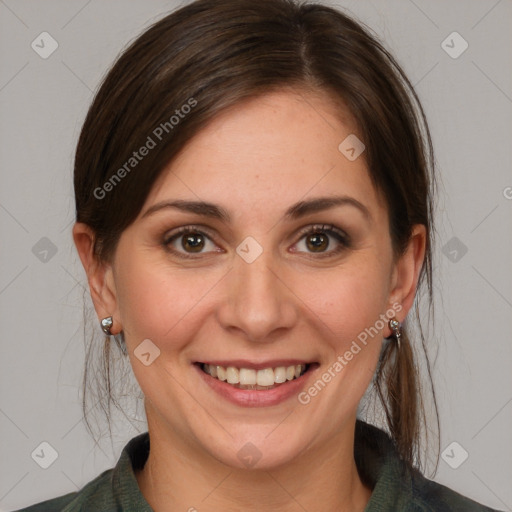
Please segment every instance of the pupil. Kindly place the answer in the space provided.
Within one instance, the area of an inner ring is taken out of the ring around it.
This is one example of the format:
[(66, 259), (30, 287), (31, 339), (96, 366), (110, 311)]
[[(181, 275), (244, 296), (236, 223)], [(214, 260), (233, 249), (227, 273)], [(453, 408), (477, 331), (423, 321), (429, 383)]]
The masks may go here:
[(203, 248), (204, 244), (204, 240), (202, 240), (202, 236), (198, 234), (191, 234), (193, 235), (188, 235), (183, 239), (183, 243), (182, 244), (184, 249), (186, 249), (191, 248), (194, 252), (198, 252)]
[[(318, 249), (323, 249), (327, 248), (328, 244), (328, 239), (322, 234), (314, 234), (309, 237), (308, 242), (308, 246), (314, 251), (318, 252)], [(321, 246), (323, 245), (324, 247)]]

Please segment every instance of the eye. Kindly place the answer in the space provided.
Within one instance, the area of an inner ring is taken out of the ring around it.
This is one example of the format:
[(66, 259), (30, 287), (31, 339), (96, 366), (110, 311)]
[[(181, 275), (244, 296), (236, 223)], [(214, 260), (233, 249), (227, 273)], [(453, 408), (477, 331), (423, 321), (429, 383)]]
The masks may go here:
[[(335, 255), (339, 253), (350, 246), (350, 240), (348, 235), (342, 230), (332, 225), (315, 225), (304, 229), (299, 233), (301, 240), (295, 245), (300, 247), (301, 245), (305, 248), (305, 252), (321, 255), (320, 257), (327, 257)], [(336, 247), (331, 250), (327, 250), (332, 245)], [(334, 244), (330, 241), (333, 239), (335, 240)], [(296, 248), (293, 252), (297, 252)], [(300, 250), (299, 252), (304, 252)]]
[[(200, 255), (206, 252), (220, 252), (214, 248), (217, 247), (212, 241), (209, 235), (204, 232), (200, 229), (194, 226), (185, 226), (171, 233), (167, 234), (163, 243), (167, 250), (183, 258), (195, 258), (190, 254), (196, 254)], [(210, 250), (202, 250), (208, 247), (209, 243), (211, 247)]]
[[(299, 249), (294, 249), (293, 252), (305, 252), (317, 254), (321, 257), (325, 257), (334, 256), (350, 246), (350, 238), (344, 231), (332, 225), (319, 224), (308, 227), (300, 231), (299, 235), (301, 238), (294, 247), (304, 245), (305, 250)], [(212, 240), (210, 235), (203, 230), (196, 226), (184, 226), (166, 235), (163, 244), (166, 250), (176, 255), (181, 258), (195, 258), (210, 252), (221, 252)], [(328, 250), (334, 244), (334, 249)]]

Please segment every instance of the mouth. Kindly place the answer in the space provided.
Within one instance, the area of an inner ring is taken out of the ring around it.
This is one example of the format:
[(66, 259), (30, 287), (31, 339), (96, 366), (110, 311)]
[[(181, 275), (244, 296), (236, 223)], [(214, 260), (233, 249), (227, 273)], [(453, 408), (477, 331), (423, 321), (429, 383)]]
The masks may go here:
[(241, 390), (262, 391), (271, 390), (285, 385), (291, 382), (299, 379), (307, 373), (317, 368), (319, 364), (315, 362), (308, 363), (302, 362), (297, 362), (297, 364), (284, 363), (264, 364), (257, 364), (245, 363), (236, 364), (236, 362), (219, 364), (207, 362), (196, 362), (195, 365), (204, 373), (216, 380), (230, 385), (233, 388)]
[(243, 407), (261, 407), (277, 405), (297, 395), (307, 384), (311, 376), (320, 366), (318, 362), (308, 362), (301, 360), (287, 359), (285, 360), (269, 361), (261, 363), (254, 363), (248, 360), (212, 361), (199, 361), (193, 364), (203, 381), (216, 393), (230, 402)]
[(314, 377), (314, 373), (320, 366), (318, 362), (310, 362), (306, 360), (290, 359), (282, 359), (255, 363), (246, 359), (231, 360), (199, 361), (193, 364), (201, 380), (218, 396), (240, 407), (264, 407), (277, 406), (296, 397), (301, 390), (305, 388)]

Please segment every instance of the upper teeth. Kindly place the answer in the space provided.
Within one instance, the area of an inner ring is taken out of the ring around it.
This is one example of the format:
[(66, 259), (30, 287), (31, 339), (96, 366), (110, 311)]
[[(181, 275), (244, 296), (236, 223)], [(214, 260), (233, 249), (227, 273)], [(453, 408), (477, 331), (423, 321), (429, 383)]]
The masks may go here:
[(222, 381), (226, 381), (231, 384), (270, 386), (276, 383), (283, 383), (298, 377), (304, 372), (306, 365), (301, 364), (285, 367), (267, 368), (259, 370), (244, 368), (238, 368), (230, 366), (226, 368), (222, 366), (214, 365), (202, 364), (204, 371), (214, 377)]

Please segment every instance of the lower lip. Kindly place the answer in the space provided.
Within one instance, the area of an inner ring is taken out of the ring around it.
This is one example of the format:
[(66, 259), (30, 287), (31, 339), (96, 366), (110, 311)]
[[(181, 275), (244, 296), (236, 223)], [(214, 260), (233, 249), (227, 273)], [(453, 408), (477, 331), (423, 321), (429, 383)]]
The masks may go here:
[(263, 407), (276, 405), (298, 394), (304, 387), (310, 375), (314, 373), (318, 365), (311, 365), (305, 373), (299, 377), (268, 390), (246, 390), (235, 388), (230, 384), (213, 377), (208, 374), (201, 369), (199, 364), (195, 363), (194, 366), (206, 384), (217, 393), (229, 401), (239, 406), (248, 407)]

